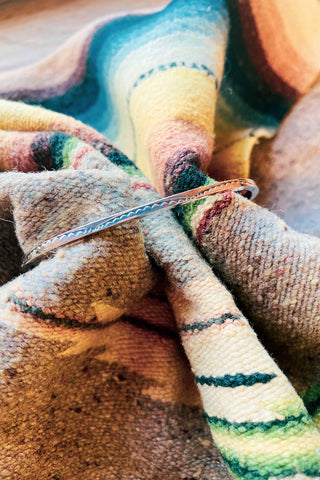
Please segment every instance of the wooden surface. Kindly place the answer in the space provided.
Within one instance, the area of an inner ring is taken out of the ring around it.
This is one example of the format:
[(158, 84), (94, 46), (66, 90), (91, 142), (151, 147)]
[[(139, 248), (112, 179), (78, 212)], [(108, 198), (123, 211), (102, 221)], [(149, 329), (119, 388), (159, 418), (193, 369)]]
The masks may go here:
[(89, 23), (101, 17), (122, 11), (132, 11), (142, 9), (153, 9), (160, 8), (170, 2), (165, 0), (69, 0), (0, 0), (0, 72), (27, 65), (42, 59), (54, 51), (61, 45), (74, 33)]

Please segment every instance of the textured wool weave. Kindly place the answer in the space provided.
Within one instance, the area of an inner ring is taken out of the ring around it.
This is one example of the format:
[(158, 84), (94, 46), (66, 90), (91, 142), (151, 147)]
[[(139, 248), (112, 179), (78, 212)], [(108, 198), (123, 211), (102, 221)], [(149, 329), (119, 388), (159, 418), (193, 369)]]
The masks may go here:
[[(21, 274), (21, 255), (54, 234), (116, 211), (160, 198), (156, 190), (170, 194), (214, 182), (203, 172), (209, 169), (214, 178), (249, 173), (249, 157), (262, 184), (265, 174), (266, 154), (287, 135), (284, 122), (275, 138), (252, 148), (260, 135), (270, 136), (294, 101), (311, 87), (319, 68), (318, 50), (313, 47), (318, 30), (302, 36), (298, 51), (291, 35), (300, 10), (296, 5), (287, 17), (282, 42), (292, 47), (294, 61), (275, 52), (268, 33), (272, 26), (271, 15), (262, 24), (258, 2), (174, 1), (161, 13), (104, 20), (88, 27), (52, 57), (40, 64), (0, 76), (0, 171), (0, 216), (2, 220), (0, 240), (1, 369), (1, 476), (14, 479), (72, 479), (84, 474), (87, 479), (222, 479), (320, 478), (320, 442), (319, 325), (319, 239), (290, 229), (277, 215), (231, 192), (175, 209), (175, 213), (159, 213), (109, 230), (59, 250), (36, 267)], [(286, 119), (294, 134), (296, 109), (302, 109), (308, 125), (316, 125), (318, 117), (302, 107), (304, 98)], [(284, 21), (286, 1), (273, 4), (273, 18)], [(319, 6), (312, 3), (313, 15), (302, 17), (298, 28), (315, 21)], [(262, 187), (264, 202), (273, 202), (274, 190)], [(300, 68), (303, 74), (296, 79), (295, 68)], [(43, 105), (47, 109), (11, 100)], [(296, 202), (300, 206), (302, 196), (296, 193)], [(309, 95), (317, 99), (317, 88)]]

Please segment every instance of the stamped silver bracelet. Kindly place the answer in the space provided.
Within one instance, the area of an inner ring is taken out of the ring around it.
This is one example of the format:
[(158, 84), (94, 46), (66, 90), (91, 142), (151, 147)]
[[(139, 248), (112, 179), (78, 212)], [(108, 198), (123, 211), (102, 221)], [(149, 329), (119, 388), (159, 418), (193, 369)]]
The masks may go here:
[(72, 229), (48, 239), (33, 249), (24, 256), (22, 266), (24, 267), (40, 260), (43, 256), (59, 247), (75, 242), (87, 236), (97, 233), (114, 226), (134, 219), (138, 219), (152, 213), (165, 209), (170, 209), (179, 205), (183, 205), (210, 196), (230, 190), (238, 192), (252, 200), (257, 196), (259, 189), (253, 180), (240, 178), (203, 186), (176, 194), (171, 196), (165, 197), (149, 203), (128, 209)]

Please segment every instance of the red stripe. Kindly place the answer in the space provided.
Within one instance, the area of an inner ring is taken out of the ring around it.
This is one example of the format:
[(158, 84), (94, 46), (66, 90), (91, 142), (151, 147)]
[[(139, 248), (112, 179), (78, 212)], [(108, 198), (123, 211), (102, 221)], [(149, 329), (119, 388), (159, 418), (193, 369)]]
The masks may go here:
[(151, 184), (143, 182), (137, 182), (132, 185), (133, 190), (141, 189), (148, 190), (153, 190), (155, 191), (154, 187)]
[(209, 208), (205, 211), (197, 229), (196, 236), (196, 240), (199, 247), (202, 247), (203, 243), (203, 236), (208, 228), (213, 217), (220, 215), (223, 210), (228, 207), (235, 196), (234, 192), (230, 191), (226, 191), (222, 196), (223, 197), (221, 200), (217, 200), (212, 207)]

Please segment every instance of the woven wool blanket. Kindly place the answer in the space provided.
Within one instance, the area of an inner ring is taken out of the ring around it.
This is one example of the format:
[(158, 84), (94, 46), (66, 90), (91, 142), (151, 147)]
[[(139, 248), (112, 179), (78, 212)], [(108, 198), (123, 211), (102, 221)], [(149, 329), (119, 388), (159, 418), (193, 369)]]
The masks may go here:
[[(320, 7), (316, 0), (290, 2), (283, 0), (175, 0), (160, 11), (103, 18), (87, 27), (41, 63), (0, 74), (0, 414), (0, 478), (15, 480), (149, 480), (296, 479), (320, 478), (320, 347), (319, 224), (320, 88), (317, 82), (320, 66)], [(117, 226), (56, 251), (33, 268), (21, 270), (22, 255), (53, 235), (124, 209), (218, 180), (251, 175), (262, 189), (256, 204), (232, 191)]]

